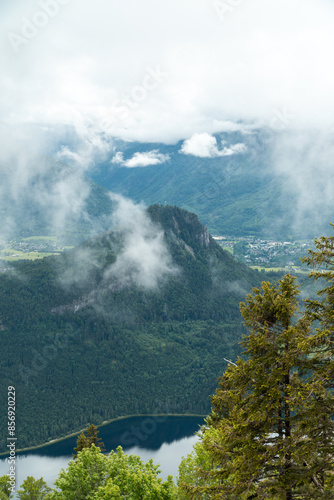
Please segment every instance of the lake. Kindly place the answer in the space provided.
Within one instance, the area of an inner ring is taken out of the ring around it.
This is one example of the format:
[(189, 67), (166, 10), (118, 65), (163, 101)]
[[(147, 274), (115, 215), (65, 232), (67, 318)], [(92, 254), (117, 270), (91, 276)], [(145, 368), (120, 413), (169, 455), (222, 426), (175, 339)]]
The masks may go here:
[[(107, 450), (116, 449), (120, 444), (126, 453), (139, 455), (145, 461), (152, 457), (155, 464), (160, 464), (162, 478), (166, 478), (170, 473), (175, 478), (178, 473), (178, 466), (182, 457), (190, 453), (198, 437), (194, 434), (204, 422), (204, 418), (198, 417), (155, 416), (133, 417), (119, 420), (99, 427), (99, 435), (104, 443)], [(27, 476), (34, 476), (36, 480), (41, 477), (52, 487), (62, 467), (67, 468), (68, 463), (72, 458), (73, 449), (76, 445), (76, 437), (71, 437), (22, 454), (18, 454), (16, 461), (16, 470), (17, 490)], [(0, 476), (8, 473), (10, 469), (6, 458), (0, 460)]]

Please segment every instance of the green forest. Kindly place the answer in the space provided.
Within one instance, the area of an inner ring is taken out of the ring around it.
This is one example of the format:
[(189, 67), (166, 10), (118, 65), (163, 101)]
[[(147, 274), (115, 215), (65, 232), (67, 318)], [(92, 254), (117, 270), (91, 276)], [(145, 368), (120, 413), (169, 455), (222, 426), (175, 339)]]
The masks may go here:
[[(307, 500), (333, 499), (334, 478), (333, 361), (333, 321), (334, 237), (324, 238), (316, 241), (316, 251), (310, 251), (304, 261), (313, 268), (310, 277), (323, 284), (317, 299), (307, 299), (303, 309), (300, 302), (300, 288), (295, 277), (287, 274), (274, 283), (262, 282), (261, 287), (255, 287), (239, 306), (247, 330), (241, 343), (243, 353), (230, 362), (220, 378), (216, 391), (211, 397), (211, 411), (197, 435), (199, 439), (190, 454), (182, 458), (177, 479), (169, 476), (164, 481), (159, 477), (160, 467), (151, 460), (145, 463), (138, 456), (125, 454), (120, 446), (107, 454), (94, 424), (78, 436), (72, 459), (66, 469), (61, 470), (51, 489), (42, 478), (27, 477), (16, 494), (22, 500), (83, 499), (182, 500), (222, 499), (229, 500)], [(10, 499), (15, 488), (6, 475), (0, 478), (0, 498)]]
[[(164, 242), (177, 272), (165, 278), (153, 290), (145, 289), (133, 283), (122, 283), (111, 276), (106, 282), (105, 273), (116, 260), (123, 244), (122, 233), (110, 231), (58, 256), (53, 256), (38, 260), (13, 263), (8, 271), (0, 273), (0, 346), (3, 353), (0, 370), (4, 386), (12, 385), (16, 388), (18, 425), (20, 429), (19, 449), (37, 445), (81, 429), (89, 422), (99, 423), (123, 415), (148, 414), (167, 401), (173, 401), (175, 413), (206, 414), (210, 407), (208, 396), (214, 391), (217, 378), (226, 367), (225, 359), (235, 358), (240, 352), (239, 342), (244, 332), (238, 304), (252, 288), (260, 283), (260, 274), (237, 262), (214, 241), (195, 215), (175, 207), (154, 205), (148, 209), (150, 219), (163, 235)], [(5, 415), (1, 415), (1, 425), (6, 426)], [(2, 436), (1, 451), (5, 451), (5, 440)], [(6, 394), (3, 390), (1, 396), (4, 407)]]

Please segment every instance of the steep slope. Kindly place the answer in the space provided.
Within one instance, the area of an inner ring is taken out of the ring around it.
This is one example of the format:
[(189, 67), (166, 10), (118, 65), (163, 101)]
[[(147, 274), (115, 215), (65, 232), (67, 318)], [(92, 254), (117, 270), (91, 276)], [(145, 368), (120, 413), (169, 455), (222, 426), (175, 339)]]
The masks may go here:
[[(107, 163), (98, 165), (90, 175), (95, 182), (106, 188), (147, 204), (162, 203), (175, 204), (198, 214), (203, 223), (208, 224), (211, 234), (225, 234), (241, 236), (252, 235), (284, 239), (295, 238), (308, 238), (328, 231), (328, 221), (333, 220), (333, 211), (331, 205), (319, 199), (315, 211), (306, 208), (298, 196), (299, 190), (295, 189), (296, 179), (286, 171), (284, 175), (273, 166), (273, 153), (268, 142), (260, 133), (244, 134), (235, 132), (216, 135), (217, 144), (224, 140), (228, 146), (243, 142), (247, 149), (241, 153), (222, 156), (202, 157), (181, 153), (182, 141), (175, 145), (130, 143), (117, 142), (115, 146), (117, 152), (122, 155), (123, 161), (112, 163), (112, 156)], [(163, 163), (153, 165), (133, 167), (138, 163), (138, 154), (147, 157), (151, 151), (157, 151), (166, 158)]]
[[(91, 176), (94, 181), (106, 188), (138, 201), (143, 201), (148, 204), (163, 203), (174, 204), (197, 213), (203, 222), (209, 226), (211, 232), (218, 234), (244, 235), (274, 233), (281, 229), (277, 225), (282, 218), (282, 213), (286, 204), (282, 198), (280, 183), (269, 170), (267, 152), (261, 145), (256, 144), (256, 154), (250, 150), (238, 155), (208, 158), (181, 154), (181, 142), (172, 147), (161, 144), (120, 143), (117, 148), (124, 153), (124, 160), (133, 158), (135, 154), (142, 154), (156, 150), (170, 158), (166, 162), (142, 168), (126, 168), (124, 164), (116, 164), (110, 163), (97, 166)], [(225, 134), (229, 144), (241, 142), (245, 142), (245, 138), (240, 134)]]
[[(160, 261), (155, 264), (164, 268), (155, 281), (144, 282), (135, 265), (145, 271), (148, 264), (138, 242), (135, 261), (126, 260), (129, 241), (127, 233), (120, 227), (88, 241), (71, 251), (39, 261), (17, 263), (10, 272), (0, 274), (0, 348), (6, 355), (1, 362), (1, 379), (4, 385), (14, 385), (17, 392), (17, 414), (20, 435), (18, 447), (37, 444), (73, 431), (91, 421), (97, 423), (117, 416), (141, 413), (164, 412), (165, 407), (176, 413), (207, 413), (209, 396), (215, 389), (217, 376), (221, 375), (226, 365), (224, 357), (235, 358), (240, 351), (239, 343), (243, 329), (238, 308), (239, 302), (252, 287), (259, 284), (259, 274), (237, 262), (214, 241), (195, 215), (176, 207), (155, 205), (148, 208), (145, 223), (149, 225), (148, 244), (161, 244)], [(152, 252), (149, 259), (157, 258)]]

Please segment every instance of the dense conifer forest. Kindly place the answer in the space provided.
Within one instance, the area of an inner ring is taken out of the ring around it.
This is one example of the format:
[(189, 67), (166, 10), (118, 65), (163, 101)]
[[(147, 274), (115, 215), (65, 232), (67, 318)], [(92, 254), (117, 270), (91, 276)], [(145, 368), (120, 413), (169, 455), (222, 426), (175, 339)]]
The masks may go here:
[(209, 396), (214, 390), (217, 378), (227, 366), (224, 358), (235, 358), (240, 351), (239, 343), (243, 330), (238, 304), (251, 289), (260, 282), (260, 274), (237, 262), (214, 241), (195, 215), (176, 207), (155, 205), (147, 209), (152, 225), (161, 236), (171, 258), (172, 273), (162, 278), (152, 289), (114, 277), (108, 270), (112, 268), (122, 247), (124, 235), (117, 230), (108, 232), (62, 254), (31, 262), (23, 261), (12, 265), (9, 271), (0, 273), (0, 300), (1, 350), (8, 355), (1, 358), (1, 378), (5, 384), (15, 385), (17, 393), (17, 410), (20, 433), (19, 448), (39, 444), (82, 428), (89, 422), (97, 423), (122, 415), (147, 414), (172, 404), (174, 413), (207, 413), (209, 409)]

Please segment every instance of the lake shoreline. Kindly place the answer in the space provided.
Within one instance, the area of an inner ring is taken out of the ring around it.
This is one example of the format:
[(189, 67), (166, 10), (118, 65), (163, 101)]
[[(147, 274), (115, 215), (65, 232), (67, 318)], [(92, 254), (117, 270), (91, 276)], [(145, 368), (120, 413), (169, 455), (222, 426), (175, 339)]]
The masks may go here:
[[(132, 418), (165, 417), (193, 417), (204, 418), (208, 415), (196, 414), (139, 414), (134, 415), (130, 415), (118, 417), (112, 419), (104, 422), (96, 427), (99, 429), (105, 426), (115, 422)], [(34, 451), (38, 451), (39, 449), (43, 449), (56, 443), (58, 443), (72, 437), (78, 436), (81, 433), (87, 429), (87, 427), (83, 428), (66, 435), (60, 438), (54, 439), (43, 444), (21, 449), (17, 449), (16, 452), (17, 455), (27, 452)], [(9, 452), (0, 453), (0, 458), (6, 458), (9, 454)]]

